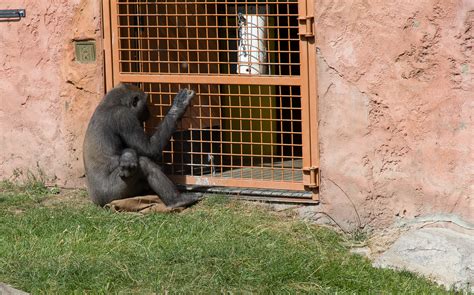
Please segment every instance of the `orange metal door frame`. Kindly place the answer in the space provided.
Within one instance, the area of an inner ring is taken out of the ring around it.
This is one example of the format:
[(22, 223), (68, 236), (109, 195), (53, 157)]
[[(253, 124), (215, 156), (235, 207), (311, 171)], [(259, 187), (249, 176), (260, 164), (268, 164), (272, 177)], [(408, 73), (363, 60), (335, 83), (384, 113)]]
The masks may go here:
[(112, 47), (112, 39), (111, 20), (110, 7), (111, 3), (110, 0), (102, 0), (102, 27), (103, 49), (103, 62), (105, 86), (105, 90), (106, 92), (112, 89), (114, 85), (113, 76), (114, 71), (113, 70)]
[(300, 76), (283, 77), (263, 76), (233, 76), (219, 75), (217, 80), (216, 75), (190, 74), (183, 75), (169, 74), (124, 74), (119, 71), (119, 54), (117, 12), (117, 0), (103, 0), (102, 4), (103, 24), (104, 71), (106, 90), (109, 90), (120, 82), (165, 83), (188, 83), (269, 85), (301, 86), (301, 106), (303, 165), (303, 183), (279, 183), (272, 180), (268, 181), (264, 180), (217, 178), (210, 176), (174, 176), (174, 180), (180, 183), (215, 186), (233, 186), (266, 188), (270, 189), (307, 190), (311, 191), (313, 200), (319, 200), (318, 188), (319, 180), (318, 113), (316, 67), (316, 49), (313, 26), (314, 0), (298, 0), (298, 9), (299, 19), (304, 21), (299, 22), (300, 46), (300, 57), (301, 63)]
[(300, 20), (304, 20), (300, 24), (299, 32), (301, 43), (300, 47), (302, 51), (302, 56), (306, 57), (306, 62), (301, 63), (302, 70), (301, 75), (305, 80), (304, 85), (307, 87), (302, 87), (306, 93), (302, 95), (302, 99), (306, 100), (306, 109), (303, 108), (302, 110), (306, 119), (303, 119), (306, 132), (303, 132), (305, 138), (308, 143), (307, 148), (304, 152), (303, 163), (304, 183), (306, 189), (313, 191), (313, 200), (319, 200), (319, 185), (320, 181), (319, 160), (318, 119), (318, 105), (317, 82), (317, 67), (314, 19), (314, 0), (299, 0), (299, 9)]

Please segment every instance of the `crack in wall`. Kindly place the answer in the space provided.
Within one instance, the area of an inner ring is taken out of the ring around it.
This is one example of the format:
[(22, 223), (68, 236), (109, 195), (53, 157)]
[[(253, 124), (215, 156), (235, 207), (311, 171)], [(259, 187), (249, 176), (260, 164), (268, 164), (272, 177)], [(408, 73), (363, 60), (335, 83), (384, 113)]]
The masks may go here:
[(78, 85), (74, 82), (70, 80), (68, 80), (65, 82), (73, 86), (78, 90), (83, 91), (90, 94), (96, 95), (100, 94), (99, 93), (91, 91), (83, 87)]

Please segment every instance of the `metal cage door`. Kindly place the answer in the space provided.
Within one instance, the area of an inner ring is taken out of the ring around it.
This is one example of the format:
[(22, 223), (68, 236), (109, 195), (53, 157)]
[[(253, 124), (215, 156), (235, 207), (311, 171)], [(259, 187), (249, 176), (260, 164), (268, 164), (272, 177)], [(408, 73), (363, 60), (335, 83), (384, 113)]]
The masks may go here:
[(146, 125), (146, 131), (151, 132), (165, 114), (175, 93), (181, 88), (187, 87), (196, 91), (196, 96), (163, 155), (163, 166), (167, 174), (178, 184), (294, 191), (307, 191), (300, 196), (314, 202), (318, 199), (319, 172), (317, 130), (316, 57), (313, 27), (313, 0), (237, 1), (197, 0), (191, 1), (111, 0), (103, 2), (104, 28), (105, 70), (107, 90), (121, 82), (138, 84), (149, 96), (149, 104), (153, 117)]

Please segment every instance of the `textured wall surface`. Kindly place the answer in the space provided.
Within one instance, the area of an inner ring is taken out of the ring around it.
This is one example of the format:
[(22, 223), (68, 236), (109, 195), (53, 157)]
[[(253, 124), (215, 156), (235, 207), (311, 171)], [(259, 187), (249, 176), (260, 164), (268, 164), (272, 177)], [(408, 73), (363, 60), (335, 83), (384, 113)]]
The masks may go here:
[(386, 226), (398, 218), (413, 218), (430, 215), (435, 221), (439, 213), (448, 213), (474, 223), (474, 167), (472, 118), (474, 103), (473, 73), (474, 69), (473, 44), (474, 0), (371, 1), (352, 0), (317, 0), (316, 15), (318, 53), (320, 134), (323, 208), (342, 224), (349, 226), (359, 225)]
[(20, 1), (7, 0), (1, 2), (1, 9), (9, 9), (26, 8), (27, 17), (17, 22), (0, 22), (0, 89), (1, 93), (0, 122), (0, 177), (10, 177), (15, 169), (37, 173), (38, 167), (42, 169), (48, 177), (62, 185), (71, 186), (82, 185), (82, 140), (86, 125), (92, 110), (103, 93), (103, 79), (101, 54), (97, 54), (98, 58), (97, 63), (81, 64), (75, 62), (73, 40), (97, 40), (97, 53), (101, 52), (100, 9), (100, 1), (73, 0), (39, 1), (28, 0)]
[[(318, 68), (322, 186), (321, 190), (322, 204), (319, 209), (328, 213), (342, 225), (349, 227), (361, 225), (384, 227), (401, 218), (431, 217), (435, 220), (440, 213), (474, 222), (473, 179), (474, 168), (472, 115), (473, 111), (473, 40), (474, 0), (422, 0), (418, 1), (346, 0), (315, 0), (316, 27), (319, 63)], [(60, 185), (82, 186), (82, 140), (88, 120), (103, 91), (100, 21), (100, 1), (71, 0), (39, 1), (30, 0), (3, 0), (0, 8), (27, 8), (27, 17), (18, 22), (0, 22), (0, 177), (9, 177), (15, 169), (35, 171), (37, 165)], [(79, 64), (74, 60), (73, 40), (93, 39), (97, 41), (97, 62), (93, 64)]]

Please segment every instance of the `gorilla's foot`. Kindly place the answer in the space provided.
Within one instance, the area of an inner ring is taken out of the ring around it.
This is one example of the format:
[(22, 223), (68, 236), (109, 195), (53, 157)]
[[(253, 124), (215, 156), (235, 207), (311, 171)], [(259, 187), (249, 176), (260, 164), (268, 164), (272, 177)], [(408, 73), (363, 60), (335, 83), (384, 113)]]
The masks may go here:
[(179, 195), (179, 196), (174, 203), (166, 205), (171, 208), (184, 207), (188, 207), (198, 202), (202, 199), (204, 198), (204, 194), (199, 192), (187, 192)]

